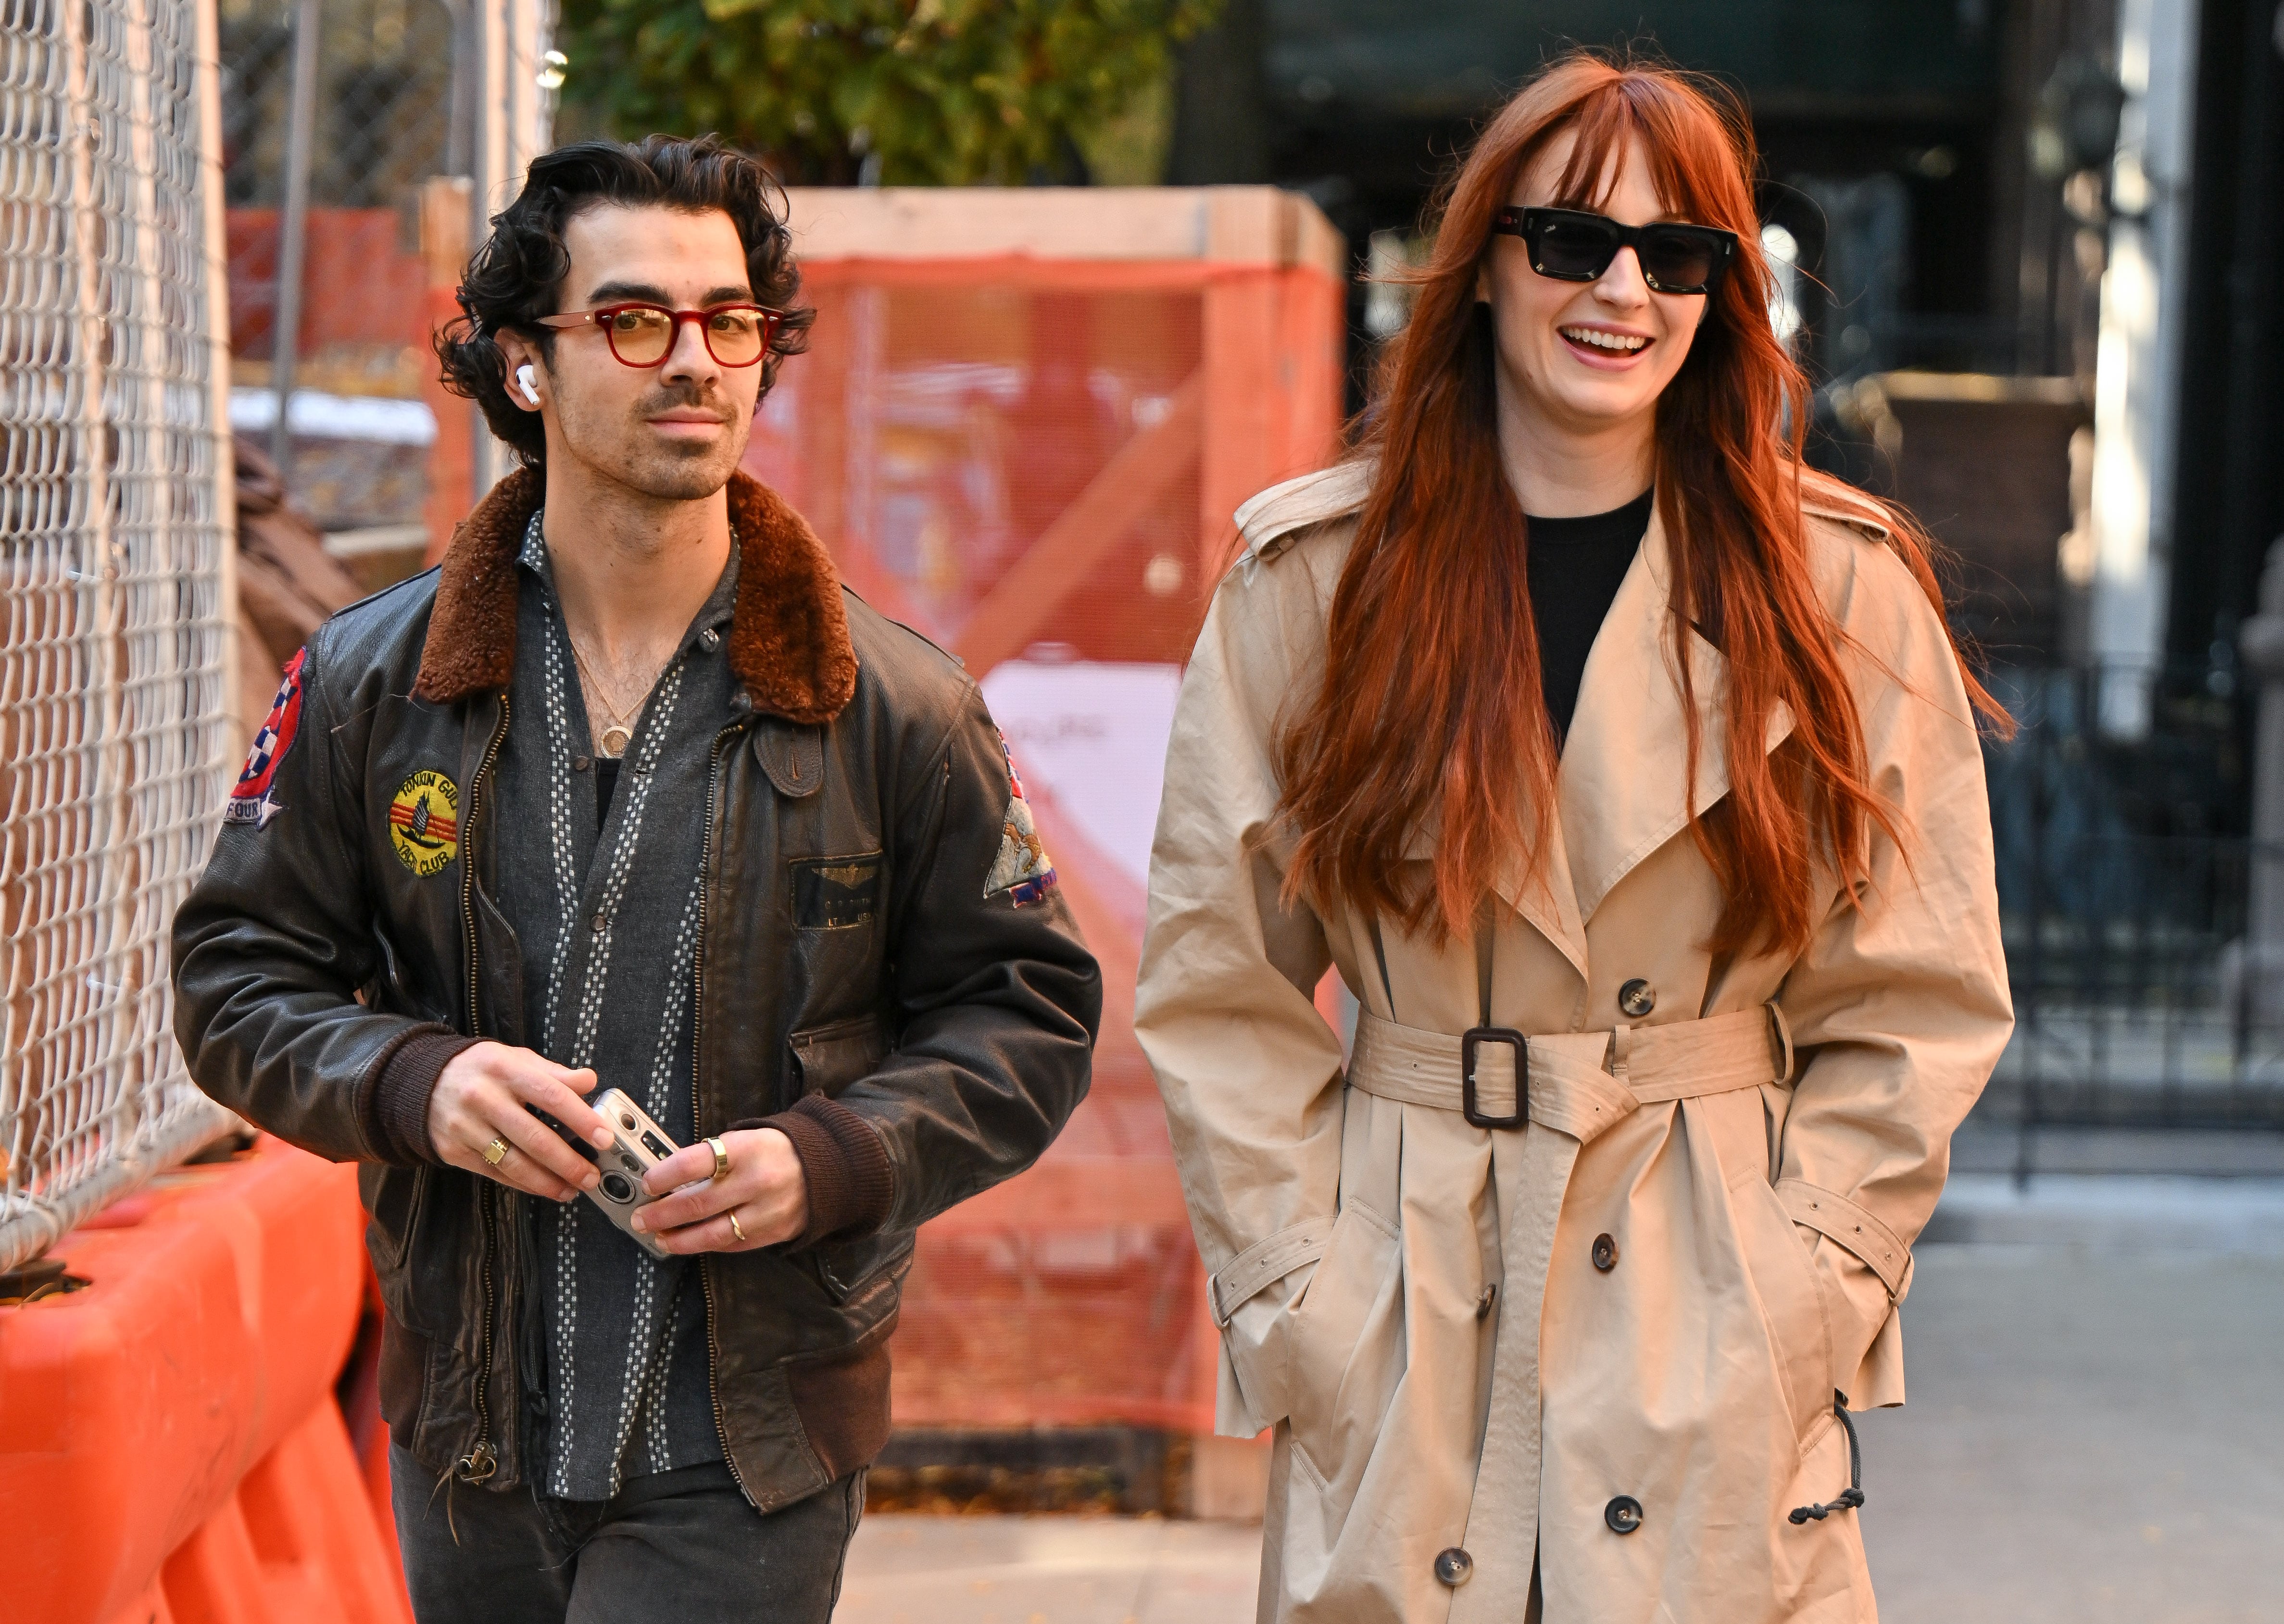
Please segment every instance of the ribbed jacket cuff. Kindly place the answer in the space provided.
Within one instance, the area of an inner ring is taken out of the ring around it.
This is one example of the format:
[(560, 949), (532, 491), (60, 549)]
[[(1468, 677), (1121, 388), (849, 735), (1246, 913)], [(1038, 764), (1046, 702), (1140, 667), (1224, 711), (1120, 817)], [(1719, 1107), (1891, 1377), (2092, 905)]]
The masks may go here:
[(420, 1031), (399, 1043), (384, 1062), (372, 1090), (368, 1127), (371, 1139), (388, 1161), (401, 1166), (441, 1162), (428, 1135), (427, 1116), (431, 1097), (442, 1070), (458, 1054), (481, 1041), (447, 1030)]
[(796, 1248), (830, 1238), (851, 1238), (880, 1228), (891, 1210), (895, 1188), (891, 1166), (879, 1137), (857, 1113), (823, 1095), (810, 1095), (786, 1112), (760, 1120), (751, 1126), (774, 1128), (786, 1135), (802, 1165), (809, 1201), (809, 1226), (792, 1244)]

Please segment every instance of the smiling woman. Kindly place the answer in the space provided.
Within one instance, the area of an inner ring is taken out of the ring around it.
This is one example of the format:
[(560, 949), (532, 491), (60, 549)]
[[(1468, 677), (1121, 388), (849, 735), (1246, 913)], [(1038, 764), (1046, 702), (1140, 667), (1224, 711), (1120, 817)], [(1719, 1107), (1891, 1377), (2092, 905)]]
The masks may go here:
[[(1356, 456), (1241, 507), (1244, 560), (1218, 589), (1182, 684), (1165, 774), (1134, 1027), (1157, 1073), (1223, 1338), (1221, 1429), (1275, 1432), (1263, 1618), (1869, 1622), (1876, 1615), (1854, 1510), (1866, 1500), (1848, 1411), (1903, 1400), (1898, 1301), (1944, 1175), (1948, 1138), (1987, 1078), (2010, 1029), (1975, 711), (1998, 718), (1953, 647), (1919, 532), (1904, 515), (1802, 466), (1806, 383), (1772, 333), (1744, 121), (1712, 90), (1671, 70), (1575, 55), (1553, 66), (1492, 120), (1451, 186), (1412, 321), (1390, 347)], [(1319, 1019), (1310, 995), (1334, 966), (1358, 1011), (1346, 1042)]]
[[(1845, 695), (1832, 618), (1811, 584), (1800, 504), (1807, 383), (1766, 321), (1770, 279), (1751, 207), (1751, 138), (1739, 110), (1686, 75), (1575, 56), (1524, 90), (1491, 122), (1451, 187), (1412, 324), (1389, 355), (1365, 450), (1376, 472), (1329, 615), (1326, 681), (1279, 741), (1286, 812), (1300, 839), (1288, 894), (1348, 894), (1458, 933), (1504, 853), (1541, 849), (1561, 742), (1532, 685), (1510, 683), (1468, 652), (1509, 646), (1527, 664), (1537, 657), (1526, 514), (1552, 519), (1614, 511), (1652, 488), (1674, 563), (1674, 624), (1709, 629), (1730, 664), (1729, 730), (1759, 738), (1779, 709), (1827, 719), (1790, 753), (1737, 761), (1727, 816), (1692, 823), (1728, 894), (1716, 946), (1731, 951), (1764, 934), (1796, 949), (1811, 924), (1803, 853), (1825, 841), (1841, 873), (1861, 871), (1864, 831), (1889, 816), (1861, 776), (1861, 734)], [(1881, 523), (1930, 605), (1941, 602), (1920, 532), (1905, 516), (1852, 496)], [(1398, 855), (1433, 809), (1443, 825), (1432, 886), (1397, 895)], [(1687, 720), (1691, 761), (1703, 746), (1693, 708)], [(1516, 765), (1533, 793), (1510, 792)], [(1961, 667), (1975, 703), (1990, 702)]]

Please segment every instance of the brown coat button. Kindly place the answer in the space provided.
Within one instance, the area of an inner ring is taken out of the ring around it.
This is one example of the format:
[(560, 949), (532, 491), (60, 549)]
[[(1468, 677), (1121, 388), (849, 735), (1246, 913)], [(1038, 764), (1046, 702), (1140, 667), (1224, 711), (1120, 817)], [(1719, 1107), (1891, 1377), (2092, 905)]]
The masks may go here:
[(1434, 1570), (1436, 1579), (1447, 1587), (1456, 1588), (1466, 1583), (1472, 1575), (1473, 1561), (1468, 1552), (1459, 1547), (1451, 1547), (1440, 1551), (1434, 1559)]
[(1617, 1246), (1612, 1236), (1606, 1232), (1596, 1237), (1592, 1245), (1591, 1255), (1593, 1265), (1600, 1271), (1607, 1272), (1614, 1269), (1619, 1255)]
[(1621, 1495), (1611, 1499), (1605, 1507), (1604, 1517), (1606, 1524), (1615, 1534), (1628, 1534), (1638, 1530), (1644, 1521), (1644, 1511), (1641, 1503), (1632, 1496)]
[(1622, 1011), (1630, 1017), (1639, 1019), (1649, 1015), (1654, 1010), (1656, 999), (1655, 991), (1647, 980), (1637, 978), (1625, 981), (1619, 990), (1617, 1002)]

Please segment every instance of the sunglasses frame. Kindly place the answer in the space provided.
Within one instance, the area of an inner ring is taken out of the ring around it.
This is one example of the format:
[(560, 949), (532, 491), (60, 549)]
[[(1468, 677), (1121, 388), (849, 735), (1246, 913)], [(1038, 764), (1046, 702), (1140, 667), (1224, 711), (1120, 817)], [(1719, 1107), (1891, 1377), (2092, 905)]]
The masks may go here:
[[(733, 301), (698, 309), (678, 310), (650, 301), (623, 301), (586, 311), (536, 318), (536, 324), (564, 332), (591, 324), (602, 332), (614, 360), (636, 370), (653, 370), (667, 363), (677, 347), (682, 325), (685, 321), (696, 323), (708, 355), (717, 365), (736, 370), (758, 364), (769, 355), (770, 344), (786, 318), (785, 311), (747, 301)], [(631, 309), (654, 310), (668, 316), (673, 327), (666, 350), (655, 362), (630, 361), (620, 353), (608, 321), (618, 314)], [(711, 316), (730, 310), (752, 310), (762, 316), (762, 343), (760, 351), (751, 361), (727, 361), (716, 352), (706, 323)]]
[[(1709, 294), (1717, 287), (1734, 261), (1738, 246), (1737, 234), (1723, 229), (1674, 222), (1660, 222), (1639, 227), (1627, 226), (1607, 216), (1587, 211), (1542, 207), (1517, 207), (1507, 206), (1495, 212), (1491, 232), (1516, 237), (1523, 241), (1534, 271), (1553, 279), (1591, 284), (1605, 274), (1621, 249), (1633, 248), (1646, 284), (1654, 292), (1678, 295)], [(1562, 223), (1590, 223), (1612, 234), (1611, 250), (1600, 267), (1588, 274), (1550, 271), (1539, 260), (1539, 246), (1533, 231)], [(1710, 271), (1703, 283), (1689, 285), (1670, 285), (1660, 282), (1651, 272), (1641, 253), (1645, 239), (1658, 235), (1681, 237), (1707, 245), (1715, 252)]]

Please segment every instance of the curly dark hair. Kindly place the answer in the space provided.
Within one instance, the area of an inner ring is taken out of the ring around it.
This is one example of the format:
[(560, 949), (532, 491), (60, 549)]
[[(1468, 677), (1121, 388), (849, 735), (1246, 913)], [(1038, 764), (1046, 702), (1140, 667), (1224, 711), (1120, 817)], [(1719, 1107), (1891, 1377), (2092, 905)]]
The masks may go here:
[(555, 331), (535, 324), (536, 317), (558, 313), (559, 287), (570, 269), (562, 233), (569, 219), (597, 205), (653, 206), (695, 212), (720, 210), (731, 216), (745, 248), (749, 281), (756, 302), (786, 311), (763, 363), (762, 391), (766, 394), (783, 356), (802, 352), (815, 311), (794, 306), (801, 282), (786, 223), (783, 191), (762, 166), (711, 135), (692, 139), (653, 135), (634, 144), (592, 140), (562, 146), (534, 160), (517, 199), (491, 220), (492, 234), (469, 261), (456, 296), (464, 315), (438, 332), (434, 340), (445, 388), (479, 404), (493, 433), (531, 466), (544, 461), (544, 434), (540, 418), (510, 403), (505, 362), (492, 336), (505, 329), (530, 339), (551, 363)]

